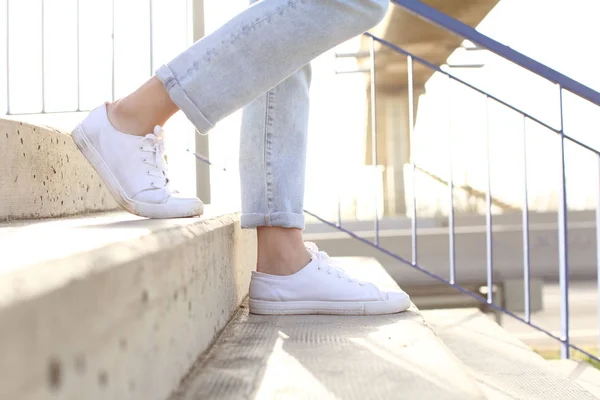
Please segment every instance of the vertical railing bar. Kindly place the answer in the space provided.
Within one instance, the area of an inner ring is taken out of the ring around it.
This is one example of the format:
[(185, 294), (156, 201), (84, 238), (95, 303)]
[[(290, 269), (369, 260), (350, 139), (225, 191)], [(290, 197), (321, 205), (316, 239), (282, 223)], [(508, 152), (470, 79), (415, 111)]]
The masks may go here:
[(598, 157), (598, 170), (599, 174), (598, 179), (598, 183), (596, 217), (596, 226), (597, 266), (597, 284), (598, 288), (597, 292), (598, 310), (598, 324), (599, 329), (598, 340), (598, 355), (600, 358), (600, 154)]
[(112, 36), (111, 34), (112, 42), (112, 55), (111, 66), (112, 70), (111, 79), (111, 89), (112, 93), (111, 96), (113, 103), (115, 99), (115, 0), (112, 0), (112, 19), (111, 24)]
[(336, 225), (338, 228), (342, 226), (341, 206), (341, 201), (339, 189), (339, 185), (338, 185), (337, 204), (337, 223)]
[(527, 117), (523, 114), (523, 154), (524, 194), (522, 214), (523, 252), (523, 264), (524, 286), (524, 301), (525, 319), (527, 323), (531, 323), (531, 314), (530, 275), (530, 253), (529, 230), (529, 210), (528, 187), (527, 150), (527, 138), (526, 129)]
[(9, 39), (10, 35), (9, 16), (10, 8), (9, 6), (10, 0), (6, 0), (6, 103), (7, 101), (6, 107), (6, 111), (7, 115), (11, 115), (10, 106), (10, 50), (9, 52), (10, 41)]
[(81, 88), (80, 65), (80, 0), (77, 0), (76, 7), (77, 8), (76, 13), (77, 13), (76, 18), (76, 24), (77, 34), (76, 38), (77, 54), (77, 73), (76, 71), (77, 77), (77, 112), (81, 111)]
[[(193, 26), (192, 17), (190, 10), (191, 0), (185, 0), (185, 11), (186, 17), (185, 21), (186, 29), (186, 47), (189, 47), (193, 42), (193, 30), (190, 29), (190, 26)], [(192, 147), (195, 147), (195, 134), (195, 129), (191, 128), (187, 133), (187, 151), (195, 154), (195, 148), (192, 151)]]
[[(371, 113), (371, 118), (372, 150), (372, 160), (374, 177), (377, 177), (376, 170), (377, 172), (377, 119), (376, 96), (376, 82), (375, 59), (375, 40), (371, 37), (370, 48), (370, 54), (371, 64), (370, 69)], [(375, 216), (374, 220), (375, 230), (375, 242), (378, 247), (379, 245), (379, 219), (378, 200), (377, 189), (374, 190), (375, 196)]]
[(412, 172), (412, 219), (411, 223), (412, 233), (412, 264), (417, 265), (418, 260), (417, 227), (417, 217), (416, 174), (417, 172), (414, 151), (414, 126), (415, 122), (414, 107), (414, 81), (413, 58), (409, 55), (407, 58), (408, 84), (408, 107), (409, 129), (410, 151), (410, 156)]
[(491, 142), (489, 124), (489, 97), (485, 96), (485, 113), (486, 135), (486, 163), (487, 173), (486, 202), (486, 264), (487, 286), (487, 302), (492, 305), (493, 301), (493, 252), (492, 221), (492, 202), (491, 179)]
[(567, 204), (566, 181), (565, 148), (563, 102), (563, 89), (559, 84), (560, 126), (560, 154), (561, 158), (560, 187), (560, 200), (558, 213), (559, 253), (559, 280), (561, 299), (561, 358), (566, 359), (570, 358), (569, 335), (569, 296), (568, 288), (569, 284), (568, 279), (568, 243), (567, 220)]
[(455, 226), (454, 203), (454, 190), (453, 173), (452, 134), (452, 102), (451, 93), (452, 79), (449, 75), (448, 80), (448, 93), (449, 105), (448, 136), (449, 144), (448, 148), (449, 162), (449, 181), (448, 185), (449, 191), (449, 205), (450, 205), (448, 218), (449, 232), (449, 257), (450, 277), (450, 281), (453, 286), (456, 282), (455, 249)]
[(45, 30), (45, 14), (44, 5), (45, 1), (41, 0), (41, 86), (42, 108), (41, 113), (45, 113), (46, 109), (45, 86), (45, 40), (44, 36)]
[(154, 72), (154, 63), (153, 40), (153, 0), (149, 0), (149, 55), (150, 61), (149, 59), (150, 67), (150, 76), (153, 76)]

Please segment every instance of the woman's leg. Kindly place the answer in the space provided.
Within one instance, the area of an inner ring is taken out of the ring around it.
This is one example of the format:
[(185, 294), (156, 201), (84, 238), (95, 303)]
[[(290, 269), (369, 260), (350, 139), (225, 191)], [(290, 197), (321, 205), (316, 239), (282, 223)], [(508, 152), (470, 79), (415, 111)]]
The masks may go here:
[[(257, 270), (264, 273), (279, 275), (289, 275), (296, 272), (311, 261), (303, 243), (302, 232), (304, 225), (303, 207), (309, 106), (309, 89), (311, 77), (311, 66), (307, 64), (284, 81), (245, 107), (242, 122), (242, 133), (240, 141), (240, 169), (242, 204), (242, 212), (241, 223), (243, 228), (257, 228), (258, 253)], [(250, 0), (251, 5), (258, 0)]]
[(303, 243), (304, 214), (303, 209), (309, 109), (309, 89), (311, 72), (310, 65), (306, 65), (283, 82), (244, 108), (242, 124), (242, 133), (240, 143), (240, 169), (242, 204), (242, 212), (241, 223), (244, 228), (258, 228), (258, 271), (278, 275), (290, 275), (304, 267), (310, 260)]
[[(253, 274), (250, 290), (250, 311), (263, 314), (328, 313), (333, 314), (376, 314), (402, 311), (411, 304), (406, 294), (382, 292), (373, 285), (353, 281), (323, 253), (313, 246), (305, 247), (302, 242), (304, 181), (308, 108), (309, 61), (326, 50), (372, 27), (382, 19), (387, 9), (388, 0), (261, 0), (157, 71), (157, 78), (164, 84), (164, 89), (153, 79), (133, 94), (111, 108), (112, 125), (105, 107), (96, 111), (83, 123), (77, 136), (86, 137), (86, 132), (92, 131), (94, 140), (117, 132), (113, 125), (125, 127), (133, 133), (143, 132), (155, 124), (159, 125), (179, 107), (201, 132), (206, 132), (218, 121), (235, 110), (251, 102), (245, 113), (241, 156), (244, 227), (257, 227), (259, 247), (258, 271)], [(143, 165), (136, 170), (123, 168), (123, 153), (115, 163), (122, 171), (116, 178), (128, 184), (142, 180)], [(114, 143), (99, 146), (108, 150), (106, 159), (113, 159)], [(143, 120), (144, 128), (136, 127), (136, 118)], [(152, 111), (138, 110), (146, 105)]]
[(332, 314), (373, 314), (403, 311), (411, 304), (405, 293), (386, 293), (369, 284), (362, 284), (346, 277), (342, 270), (336, 268), (328, 257), (313, 245), (306, 246), (303, 241), (304, 215), (303, 210), (311, 70), (308, 64), (244, 108), (240, 147), (240, 171), (242, 191), (242, 227), (247, 228), (257, 228), (258, 250), (257, 272), (253, 273), (250, 289), (250, 312), (265, 314), (327, 313)]
[(254, 4), (211, 34), (202, 39), (157, 71), (157, 77), (163, 82), (173, 101), (197, 127), (201, 133), (209, 131), (217, 121), (254, 100), (292, 75), (318, 55), (340, 43), (368, 30), (382, 20), (387, 11), (389, 0), (263, 0)]
[[(85, 156), (96, 169), (117, 201), (128, 211), (145, 217), (179, 217), (201, 214), (203, 204), (196, 198), (182, 198), (171, 192), (164, 160), (160, 127), (179, 107), (201, 132), (207, 132), (219, 120), (250, 102), (282, 82), (324, 51), (376, 25), (385, 15), (389, 0), (262, 0), (253, 5), (220, 28), (196, 43), (169, 63), (158, 69), (156, 76), (131, 95), (114, 104), (97, 108), (73, 131), (73, 138)], [(142, 135), (154, 134), (138, 140), (133, 135)]]

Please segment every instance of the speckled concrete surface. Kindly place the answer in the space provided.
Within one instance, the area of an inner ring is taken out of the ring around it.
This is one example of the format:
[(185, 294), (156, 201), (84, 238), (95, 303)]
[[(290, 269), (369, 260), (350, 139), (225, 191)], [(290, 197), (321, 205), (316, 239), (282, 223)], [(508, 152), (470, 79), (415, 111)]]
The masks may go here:
[(114, 210), (118, 207), (93, 169), (82, 156), (71, 139), (70, 134), (47, 128), (11, 120), (0, 119), (0, 221), (56, 217), (90, 212)]
[(121, 213), (103, 213), (59, 220), (21, 221), (0, 225), (0, 253), (6, 256), (0, 264), (0, 400), (98, 400), (103, 399), (164, 400), (179, 384), (199, 355), (209, 346), (248, 292), (250, 273), (256, 262), (255, 231), (241, 230), (237, 214), (197, 218), (166, 220), (148, 220)]

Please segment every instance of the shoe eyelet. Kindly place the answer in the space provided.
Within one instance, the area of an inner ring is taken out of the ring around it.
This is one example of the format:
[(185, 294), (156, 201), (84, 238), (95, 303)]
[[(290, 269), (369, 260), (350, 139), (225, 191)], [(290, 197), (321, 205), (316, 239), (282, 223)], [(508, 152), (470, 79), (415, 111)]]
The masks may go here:
[(146, 173), (148, 175), (150, 175), (150, 170), (147, 170)]

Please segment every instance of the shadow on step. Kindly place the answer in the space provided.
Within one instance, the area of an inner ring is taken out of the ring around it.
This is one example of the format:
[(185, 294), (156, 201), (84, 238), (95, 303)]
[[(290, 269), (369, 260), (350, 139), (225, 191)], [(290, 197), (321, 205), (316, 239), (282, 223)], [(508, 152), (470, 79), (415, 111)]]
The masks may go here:
[(199, 362), (197, 367), (170, 400), (304, 398), (343, 399), (399, 398), (406, 399), (480, 399), (479, 391), (473, 389), (474, 382), (459, 368), (452, 366), (453, 360), (437, 337), (423, 322), (422, 318), (416, 310), (394, 315), (361, 317), (309, 316), (251, 316), (244, 307), (221, 336), (215, 345)]

